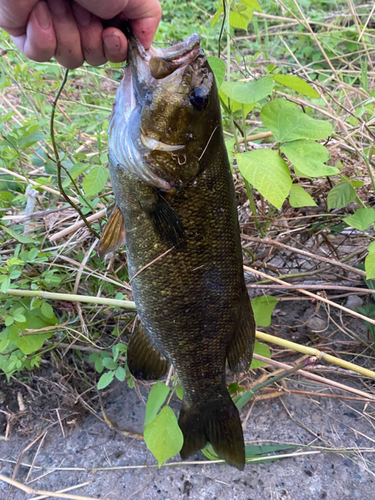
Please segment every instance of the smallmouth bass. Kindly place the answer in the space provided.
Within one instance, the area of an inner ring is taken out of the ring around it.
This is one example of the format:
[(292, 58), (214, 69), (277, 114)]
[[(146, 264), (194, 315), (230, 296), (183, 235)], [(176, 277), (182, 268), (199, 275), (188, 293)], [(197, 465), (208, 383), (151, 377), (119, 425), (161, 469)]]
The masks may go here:
[(223, 136), (219, 98), (213, 73), (201, 48), (198, 35), (194, 34), (185, 41), (169, 48), (145, 50), (134, 37), (129, 36), (129, 64), (117, 93), (109, 126), (109, 165), (116, 206), (106, 226), (99, 250), (101, 255), (120, 247), (125, 236), (131, 285), (140, 321), (128, 344), (128, 363), (131, 373), (137, 378), (158, 379), (167, 373), (169, 362), (173, 364), (180, 378), (184, 394), (178, 422), (185, 438), (180, 458), (185, 459), (203, 447), (209, 442), (219, 456), (240, 470), (244, 469), (245, 457), (243, 433), (239, 414), (227, 390), (225, 370), (227, 360), (231, 371), (240, 372), (249, 368), (253, 352), (255, 326), (249, 298), (244, 281), (240, 235), (233, 181)]

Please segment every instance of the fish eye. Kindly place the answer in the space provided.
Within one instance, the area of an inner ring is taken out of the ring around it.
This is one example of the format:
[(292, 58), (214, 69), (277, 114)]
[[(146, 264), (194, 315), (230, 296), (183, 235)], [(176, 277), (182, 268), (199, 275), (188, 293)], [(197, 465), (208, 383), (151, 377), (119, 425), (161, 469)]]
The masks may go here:
[(200, 111), (205, 109), (207, 105), (209, 100), (208, 97), (206, 90), (201, 87), (195, 87), (197, 88), (193, 89), (189, 96), (190, 101), (192, 105), (196, 110)]

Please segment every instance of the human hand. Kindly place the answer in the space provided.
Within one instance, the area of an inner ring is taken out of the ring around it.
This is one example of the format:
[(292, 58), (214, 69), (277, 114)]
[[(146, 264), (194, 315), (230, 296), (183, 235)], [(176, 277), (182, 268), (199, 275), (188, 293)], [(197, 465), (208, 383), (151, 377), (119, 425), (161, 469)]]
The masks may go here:
[[(108, 60), (112, 62), (121, 62), (126, 59), (127, 51), (127, 41), (125, 35), (115, 27), (119, 20), (129, 19), (135, 35), (147, 49), (151, 44), (161, 17), (161, 8), (158, 0), (78, 0), (71, 2), (67, 0), (0, 0), (0, 27), (7, 31), (11, 36), (18, 49), (30, 59), (40, 62), (45, 62), (54, 57), (62, 65), (70, 69), (78, 68), (85, 60), (91, 65), (96, 66), (104, 63)], [(110, 20), (106, 25), (110, 27), (103, 27), (103, 20)]]

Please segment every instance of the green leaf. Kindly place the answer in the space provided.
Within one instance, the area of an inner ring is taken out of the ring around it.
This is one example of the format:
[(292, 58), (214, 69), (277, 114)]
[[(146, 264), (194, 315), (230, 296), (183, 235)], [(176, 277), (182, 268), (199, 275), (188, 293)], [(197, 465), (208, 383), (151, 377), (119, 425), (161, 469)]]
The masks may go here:
[(253, 15), (254, 9), (250, 8), (245, 8), (242, 12), (238, 7), (236, 11), (234, 11), (230, 12), (229, 16), (230, 24), (232, 27), (245, 30), (247, 31), (247, 29)]
[(183, 389), (181, 385), (179, 385), (176, 390), (176, 394), (179, 399), (182, 400), (183, 398)]
[(105, 186), (106, 182), (108, 178), (108, 173), (107, 169), (101, 166), (94, 166), (88, 174), (83, 180), (82, 185), (87, 196), (92, 196), (98, 194)]
[(0, 276), (0, 282), (1, 284), (0, 288), (1, 292), (6, 293), (8, 289), (10, 286), (10, 278), (7, 276)]
[[(367, 281), (372, 279), (375, 278), (375, 241), (373, 241), (368, 247), (369, 252), (365, 260), (365, 267)], [(373, 284), (372, 282), (371, 285)], [(373, 287), (368, 287), (371, 288)]]
[(115, 362), (121, 352), (126, 352), (127, 350), (127, 346), (124, 344), (120, 343), (115, 345), (112, 347), (113, 358)]
[(101, 376), (98, 382), (98, 387), (97, 385), (98, 390), (104, 389), (106, 387), (112, 382), (115, 375), (115, 373), (114, 371), (111, 371), (107, 372), (102, 375)]
[(290, 102), (283, 99), (279, 99), (270, 102), (263, 106), (260, 117), (264, 125), (271, 131), (278, 142), (283, 142), (304, 139), (321, 140), (326, 138), (332, 134), (333, 129), (331, 124), (327, 121), (317, 120), (310, 117), (301, 111), (296, 104)]
[(314, 177), (320, 177), (339, 174), (339, 169), (325, 165), (325, 163), (330, 157), (328, 150), (322, 145), (316, 142), (305, 140), (299, 140), (294, 142), (283, 144), (280, 149), (298, 171), (299, 176)]
[(45, 138), (43, 133), (41, 131), (35, 130), (34, 131), (25, 136), (24, 136), (20, 139), (19, 144), (20, 148), (25, 148), (29, 147), (37, 142), (42, 140)]
[(250, 301), (253, 309), (255, 321), (257, 325), (265, 327), (271, 325), (271, 316), (274, 309), (278, 301), (275, 297), (268, 295), (262, 295), (264, 296), (257, 297)]
[(292, 184), (290, 193), (289, 197), (289, 201), (292, 207), (296, 208), (303, 207), (312, 206), (316, 206), (315, 202), (308, 192), (298, 184)]
[(117, 363), (110, 357), (105, 357), (102, 362), (104, 367), (105, 367), (110, 370), (116, 370), (117, 368)]
[(169, 387), (168, 387), (162, 382), (158, 381), (152, 388), (149, 394), (147, 402), (146, 409), (144, 425), (146, 426), (152, 422), (156, 416), (159, 410), (164, 403), (170, 391)]
[(115, 375), (118, 380), (122, 382), (123, 381), (124, 381), (126, 377), (126, 373), (125, 369), (121, 366), (119, 366), (115, 371)]
[(263, 99), (271, 94), (273, 89), (274, 84), (273, 80), (268, 75), (256, 81), (246, 82), (223, 82), (220, 90), (231, 99), (243, 104), (249, 104), (257, 102)]
[(0, 225), (4, 231), (8, 234), (13, 238), (14, 238), (18, 241), (23, 244), (28, 243), (35, 243), (35, 240), (26, 236), (24, 236), (9, 228), (0, 222)]
[(350, 226), (357, 229), (361, 231), (365, 231), (369, 226), (375, 222), (375, 210), (371, 208), (361, 208), (357, 209), (353, 215), (343, 218), (343, 221)]
[(217, 22), (224, 10), (223, 9), (223, 3), (221, 0), (220, 5), (217, 11), (214, 15), (211, 22), (211, 26), (214, 26)]
[(207, 56), (207, 60), (214, 74), (218, 90), (219, 90), (225, 78), (226, 69), (225, 62), (221, 59), (217, 57), (211, 56)]
[(63, 182), (63, 187), (67, 187), (71, 182), (71, 178), (75, 179), (89, 168), (90, 168), (90, 165), (85, 163), (77, 162), (70, 168), (69, 172), (70, 176), (67, 176)]
[[(271, 354), (268, 345), (261, 343), (256, 340), (255, 341), (254, 353), (260, 355), (269, 359), (271, 358)], [(263, 366), (268, 364), (264, 362), (256, 359), (253, 359), (249, 369), (255, 369)]]
[(266, 149), (257, 150), (235, 155), (237, 163), (243, 177), (247, 180), (272, 204), (277, 208), (280, 209), (290, 190), (292, 182), (288, 166), (282, 158), (274, 151)]
[(327, 199), (328, 210), (335, 208), (342, 208), (351, 202), (356, 198), (356, 194), (354, 188), (347, 182), (342, 182), (333, 187), (328, 194)]
[[(35, 352), (39, 350), (44, 344), (44, 340), (51, 337), (53, 333), (46, 334), (42, 334), (42, 333), (34, 335), (33, 334), (21, 335), (21, 328), (15, 324), (10, 328), (9, 339), (11, 343), (16, 345), (24, 354), (30, 354)], [(20, 322), (21, 324), (26, 326), (26, 328), (34, 328), (35, 325), (28, 325), (24, 322)]]
[(166, 406), (161, 411), (150, 424), (145, 427), (144, 434), (144, 439), (148, 448), (158, 461), (159, 467), (167, 460), (178, 453), (181, 449), (183, 444), (183, 434), (177, 422), (176, 416), (170, 407)]
[(47, 318), (51, 319), (55, 317), (55, 315), (52, 306), (46, 302), (43, 302), (40, 309), (41, 309), (42, 314)]
[(285, 75), (279, 74), (272, 76), (273, 80), (279, 83), (284, 86), (292, 89), (304, 95), (314, 98), (319, 98), (319, 93), (314, 89), (306, 82), (301, 78), (296, 76), (290, 75)]
[(262, 10), (257, 0), (238, 0), (242, 3), (254, 9), (255, 10), (259, 10), (257, 11), (262, 12)]

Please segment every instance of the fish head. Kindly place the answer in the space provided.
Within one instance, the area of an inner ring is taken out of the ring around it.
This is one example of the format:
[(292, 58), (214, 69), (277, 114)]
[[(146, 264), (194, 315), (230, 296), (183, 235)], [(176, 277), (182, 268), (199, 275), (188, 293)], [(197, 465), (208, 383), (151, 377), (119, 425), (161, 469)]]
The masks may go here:
[(129, 37), (129, 65), (117, 94), (114, 110), (111, 117), (109, 131), (109, 148), (118, 163), (146, 183), (166, 191), (182, 188), (197, 177), (204, 168), (203, 158), (217, 130), (221, 125), (220, 106), (214, 76), (201, 47), (198, 34), (194, 34), (185, 41), (166, 49), (150, 48), (147, 52), (136, 38)]

